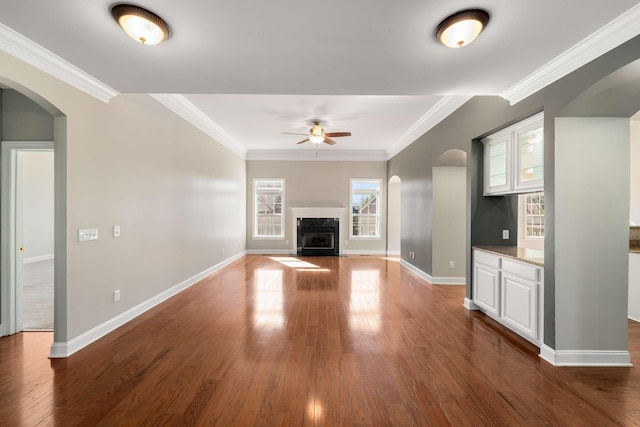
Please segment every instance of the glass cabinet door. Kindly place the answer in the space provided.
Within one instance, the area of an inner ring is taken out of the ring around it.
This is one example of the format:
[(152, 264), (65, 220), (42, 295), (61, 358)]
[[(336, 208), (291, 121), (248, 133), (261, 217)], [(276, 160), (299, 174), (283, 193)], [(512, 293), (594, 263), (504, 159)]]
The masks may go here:
[(536, 187), (543, 187), (544, 169), (544, 142), (543, 127), (536, 125), (531, 129), (523, 129), (522, 131), (516, 132), (517, 166), (515, 189), (528, 189)]
[(485, 157), (484, 194), (494, 194), (509, 191), (511, 186), (511, 169), (510, 165), (511, 153), (510, 154), (511, 139), (509, 135), (485, 142)]

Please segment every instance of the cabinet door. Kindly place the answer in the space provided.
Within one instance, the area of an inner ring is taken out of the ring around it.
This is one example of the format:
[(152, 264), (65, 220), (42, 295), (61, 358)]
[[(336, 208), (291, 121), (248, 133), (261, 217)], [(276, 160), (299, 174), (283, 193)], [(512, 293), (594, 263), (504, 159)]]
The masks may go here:
[(499, 194), (511, 191), (512, 187), (512, 132), (501, 137), (485, 140), (484, 148), (485, 152), (484, 159), (484, 194)]
[(475, 262), (474, 267), (473, 292), (473, 302), (488, 313), (499, 317), (500, 302), (499, 297), (500, 286), (499, 275), (499, 270)]
[(515, 152), (516, 160), (515, 164), (514, 185), (515, 190), (544, 190), (544, 145), (543, 124), (541, 120), (537, 121), (515, 131)]
[(537, 341), (538, 340), (537, 297), (537, 284), (506, 272), (502, 272), (501, 283), (501, 318), (504, 322), (515, 330)]

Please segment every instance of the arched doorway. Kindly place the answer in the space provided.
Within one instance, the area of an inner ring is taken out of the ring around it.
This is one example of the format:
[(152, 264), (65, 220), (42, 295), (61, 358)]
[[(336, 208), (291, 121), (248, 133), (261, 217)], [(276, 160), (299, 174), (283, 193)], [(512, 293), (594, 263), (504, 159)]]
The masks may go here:
[(461, 150), (453, 149), (445, 152), (438, 157), (432, 170), (433, 184), (432, 229), (432, 275), (434, 284), (465, 284), (466, 260), (466, 208), (467, 198), (466, 194), (467, 184), (466, 172), (467, 154)]
[(387, 204), (388, 208), (387, 221), (387, 255), (394, 256), (400, 256), (401, 252), (401, 178), (395, 175), (389, 179), (388, 183), (387, 194), (388, 200)]

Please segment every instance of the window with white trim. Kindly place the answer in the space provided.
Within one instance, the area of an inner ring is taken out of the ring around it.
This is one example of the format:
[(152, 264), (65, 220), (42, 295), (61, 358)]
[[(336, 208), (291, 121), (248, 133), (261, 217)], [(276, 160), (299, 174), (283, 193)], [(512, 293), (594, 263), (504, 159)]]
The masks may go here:
[(285, 183), (284, 179), (254, 179), (254, 237), (275, 238), (283, 238), (285, 221), (284, 210), (284, 199)]
[(373, 179), (353, 179), (351, 182), (350, 222), (351, 220), (350, 237), (372, 238), (376, 238), (380, 236), (379, 228), (380, 218), (380, 202), (381, 180)]
[(525, 238), (544, 238), (544, 192), (538, 192), (534, 193), (525, 194), (524, 207), (524, 234)]

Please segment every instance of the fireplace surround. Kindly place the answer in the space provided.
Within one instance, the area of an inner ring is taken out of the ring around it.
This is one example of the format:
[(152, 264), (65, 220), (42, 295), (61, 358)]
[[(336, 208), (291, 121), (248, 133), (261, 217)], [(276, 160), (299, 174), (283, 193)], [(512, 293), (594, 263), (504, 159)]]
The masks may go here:
[(336, 256), (340, 253), (338, 252), (339, 226), (339, 218), (297, 218), (297, 243), (296, 254), (302, 256)]
[(342, 207), (332, 207), (324, 206), (322, 207), (294, 207), (290, 208), (291, 216), (292, 220), (290, 224), (291, 236), (293, 237), (290, 248), (292, 255), (298, 255), (298, 247), (302, 247), (302, 242), (298, 243), (298, 220), (306, 218), (319, 219), (328, 218), (338, 220), (339, 225), (334, 237), (334, 247), (338, 256), (344, 254), (344, 244), (347, 238), (348, 225), (347, 210)]

